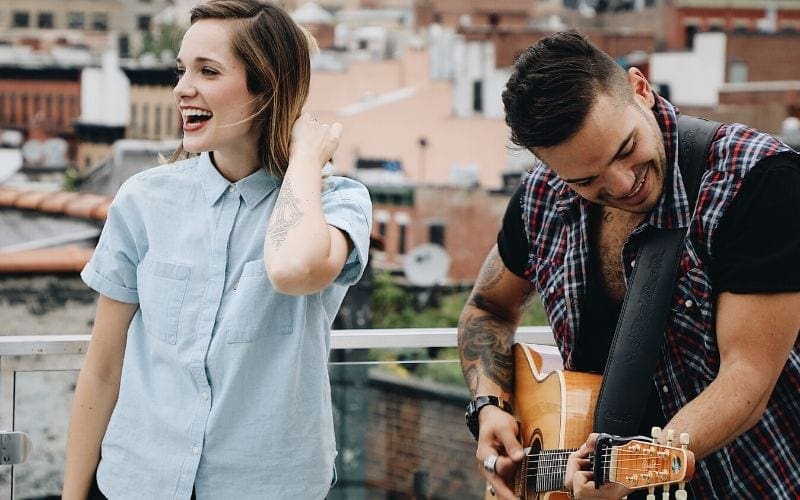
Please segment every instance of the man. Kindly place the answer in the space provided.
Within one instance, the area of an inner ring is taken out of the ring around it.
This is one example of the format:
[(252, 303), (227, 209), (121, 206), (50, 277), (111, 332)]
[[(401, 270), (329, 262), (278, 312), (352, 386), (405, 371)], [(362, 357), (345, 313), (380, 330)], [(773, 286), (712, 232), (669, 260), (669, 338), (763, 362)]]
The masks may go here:
[[(497, 244), (488, 254), (459, 323), (459, 345), (463, 371), (472, 396), (496, 396), (477, 413), (479, 433), (476, 458), (498, 498), (515, 498), (508, 484), (523, 454), (518, 438), (518, 424), (501, 401), (513, 401), (513, 336), (526, 303), (537, 293), (541, 298), (566, 368), (602, 373), (641, 237), (655, 228), (688, 229), (642, 429), (658, 425), (691, 435), (690, 447), (698, 461), (688, 492), (695, 498), (800, 498), (800, 347), (800, 156), (778, 140), (739, 124), (724, 124), (714, 139), (695, 208), (689, 206), (677, 162), (676, 108), (654, 92), (642, 72), (635, 68), (626, 71), (573, 30), (543, 38), (520, 57), (502, 95), (513, 142), (531, 151), (538, 159), (510, 201)], [(596, 490), (588, 460), (594, 446), (594, 434), (570, 459), (564, 486), (575, 498), (619, 498), (628, 493), (620, 485), (607, 484)]]

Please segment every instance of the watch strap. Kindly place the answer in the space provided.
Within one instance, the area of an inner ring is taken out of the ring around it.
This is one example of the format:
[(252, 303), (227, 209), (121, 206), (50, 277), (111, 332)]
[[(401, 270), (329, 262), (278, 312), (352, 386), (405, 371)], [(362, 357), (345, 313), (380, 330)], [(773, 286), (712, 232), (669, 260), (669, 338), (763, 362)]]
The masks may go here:
[(508, 413), (513, 415), (513, 409), (510, 403), (494, 395), (487, 395), (483, 396), (479, 396), (469, 402), (465, 416), (467, 426), (477, 441), (479, 433), (478, 415), (483, 408), (488, 405), (495, 406)]

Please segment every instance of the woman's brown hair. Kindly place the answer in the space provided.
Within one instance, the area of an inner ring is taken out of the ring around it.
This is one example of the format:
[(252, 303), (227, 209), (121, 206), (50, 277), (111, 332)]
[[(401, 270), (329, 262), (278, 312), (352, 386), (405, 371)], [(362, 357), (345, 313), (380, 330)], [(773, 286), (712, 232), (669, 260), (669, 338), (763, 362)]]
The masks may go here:
[[(254, 119), (264, 133), (259, 137), (258, 152), (263, 167), (274, 176), (283, 177), (288, 165), (292, 127), (301, 112), (308, 95), (310, 78), (310, 51), (316, 49), (316, 44), (311, 36), (293, 21), (285, 11), (274, 4), (257, 0), (211, 0), (191, 8), (190, 15), (191, 23), (204, 19), (221, 19), (234, 21), (230, 31), (233, 52), (245, 63), (248, 90), (256, 96)], [(181, 145), (172, 156), (171, 161), (187, 156)]]

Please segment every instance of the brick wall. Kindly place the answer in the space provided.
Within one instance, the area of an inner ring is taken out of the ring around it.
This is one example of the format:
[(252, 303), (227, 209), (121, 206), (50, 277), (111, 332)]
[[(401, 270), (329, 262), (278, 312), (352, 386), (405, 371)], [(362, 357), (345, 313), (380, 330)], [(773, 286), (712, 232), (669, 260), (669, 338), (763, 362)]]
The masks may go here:
[(385, 498), (403, 499), (410, 498), (476, 500), (481, 498), (485, 484), (477, 469), (474, 457), (476, 446), (464, 423), (464, 409), (468, 400), (467, 388), (453, 387), (422, 381), (412, 381), (374, 372), (370, 377), (366, 461), (366, 481), (368, 489), (374, 492), (385, 492)]
[(748, 34), (729, 33), (727, 44), (727, 61), (741, 61), (747, 64), (748, 70), (748, 81), (767, 81), (800, 80), (800, 55), (800, 33), (770, 34), (746, 33)]

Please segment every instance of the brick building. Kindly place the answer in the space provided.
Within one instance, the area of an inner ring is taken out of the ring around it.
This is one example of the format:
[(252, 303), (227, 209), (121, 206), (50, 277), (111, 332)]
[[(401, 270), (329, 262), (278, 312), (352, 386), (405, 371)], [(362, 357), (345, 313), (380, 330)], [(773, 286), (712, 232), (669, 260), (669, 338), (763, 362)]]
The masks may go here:
[(526, 26), (531, 18), (532, 8), (535, 3), (528, 0), (505, 0), (501, 2), (493, 0), (417, 0), (415, 7), (415, 18), (418, 26), (425, 26), (435, 23), (450, 27), (467, 26), (499, 27), (520, 26)]
[(373, 202), (373, 236), (383, 242), (384, 250), (373, 254), (373, 264), (374, 268), (400, 272), (404, 257), (415, 248), (423, 244), (432, 243), (442, 246), (450, 257), (450, 265), (447, 279), (450, 284), (470, 284), (477, 275), (484, 258), (494, 244), (510, 194), (506, 192), (472, 188), (463, 188), (448, 186), (430, 186), (420, 185), (415, 187), (405, 186), (370, 186), (370, 192)]
[(0, 70), (0, 129), (13, 129), (26, 131), (35, 124), (48, 135), (62, 137), (74, 142), (73, 121), (80, 116), (80, 80), (81, 68), (46, 67), (34, 68), (14, 66), (3, 66)]
[(769, 32), (797, 33), (800, 29), (800, 3), (790, 0), (778, 0), (767, 2), (760, 0), (676, 0), (668, 2), (664, 21), (667, 25), (666, 36), (666, 49), (679, 50), (691, 47), (694, 34), (706, 31), (718, 31), (738, 33)]
[[(505, 26), (498, 28), (477, 27), (459, 27), (459, 33), (468, 41), (481, 41), (486, 40), (494, 43), (496, 55), (496, 67), (501, 68), (512, 66), (517, 57), (528, 47), (536, 42), (541, 38), (555, 32), (551, 30), (545, 30), (541, 28), (520, 26), (516, 27)], [(652, 30), (632, 30), (600, 29), (588, 27), (580, 29), (597, 46), (615, 58), (627, 56), (635, 52), (651, 53), (655, 50), (656, 40)]]
[(123, 0), (68, 0), (57, 2), (46, 0), (3, 0), (0, 4), (0, 32), (7, 41), (34, 45), (38, 48), (71, 44), (83, 44), (96, 51), (106, 50), (110, 41), (118, 47), (120, 55), (124, 57), (137, 53), (144, 41), (146, 35), (152, 31), (154, 17), (169, 4), (168, 0), (127, 1)]
[(130, 82), (130, 117), (125, 137), (129, 139), (168, 140), (178, 138), (180, 134), (181, 119), (177, 109), (173, 92), (176, 81), (174, 66), (151, 68), (134, 68), (126, 67), (122, 69)]

